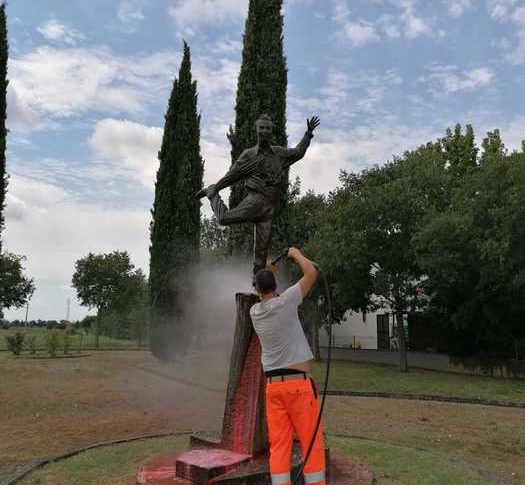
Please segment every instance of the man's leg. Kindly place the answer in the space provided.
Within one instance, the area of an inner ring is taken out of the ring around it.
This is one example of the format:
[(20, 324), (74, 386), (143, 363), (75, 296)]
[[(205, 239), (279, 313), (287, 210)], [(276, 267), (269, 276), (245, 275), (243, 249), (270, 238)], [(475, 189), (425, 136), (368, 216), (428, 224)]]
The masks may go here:
[(272, 233), (272, 219), (265, 221), (256, 223), (254, 227), (254, 275), (261, 269), (265, 269)]
[(282, 395), (282, 391), (286, 392), (278, 381), (274, 384), (268, 383), (266, 389), (266, 411), (270, 449), (270, 470), (272, 485), (291, 485), (291, 452), (293, 441), (293, 431), (292, 424), (289, 418)]
[[(314, 389), (314, 382), (310, 379), (303, 380), (292, 380), (287, 382), (296, 384), (295, 393), (290, 392), (288, 397), (287, 408), (295, 430), (300, 442), (304, 459), (311, 443), (319, 415), (320, 407), (317, 388)], [(305, 485), (326, 485), (325, 470), (325, 454), (322, 424), (319, 427), (310, 456), (304, 468), (304, 481)]]

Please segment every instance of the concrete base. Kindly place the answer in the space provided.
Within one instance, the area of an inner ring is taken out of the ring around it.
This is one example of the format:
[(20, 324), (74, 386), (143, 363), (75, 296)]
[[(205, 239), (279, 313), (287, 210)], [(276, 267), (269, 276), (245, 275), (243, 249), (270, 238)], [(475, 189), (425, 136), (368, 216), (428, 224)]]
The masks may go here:
[(182, 453), (177, 459), (176, 464), (176, 476), (184, 478), (198, 484), (206, 485), (215, 477), (224, 475), (226, 473), (237, 468), (242, 464), (251, 459), (250, 455), (245, 455), (221, 449), (196, 449)]
[[(180, 458), (183, 453), (167, 453), (153, 457), (144, 464), (140, 469), (137, 476), (137, 485), (194, 485), (198, 483), (204, 483), (208, 485), (270, 485), (270, 479), (267, 456), (263, 455), (250, 460), (236, 469), (214, 478), (208, 482), (197, 482), (177, 476), (176, 463)], [(332, 485), (372, 485), (374, 480), (372, 471), (365, 464), (339, 454), (332, 454), (328, 468), (327, 484)], [(292, 478), (301, 466), (301, 457), (296, 448), (292, 456)], [(305, 483), (301, 479), (297, 485)]]

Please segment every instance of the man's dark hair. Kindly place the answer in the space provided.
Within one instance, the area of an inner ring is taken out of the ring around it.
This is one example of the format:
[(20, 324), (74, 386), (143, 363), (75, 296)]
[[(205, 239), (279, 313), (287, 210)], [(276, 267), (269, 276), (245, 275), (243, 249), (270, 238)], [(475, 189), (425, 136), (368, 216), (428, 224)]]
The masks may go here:
[(277, 286), (274, 274), (273, 272), (267, 269), (261, 269), (256, 273), (255, 277), (256, 289), (262, 294), (267, 294), (271, 293), (275, 291)]

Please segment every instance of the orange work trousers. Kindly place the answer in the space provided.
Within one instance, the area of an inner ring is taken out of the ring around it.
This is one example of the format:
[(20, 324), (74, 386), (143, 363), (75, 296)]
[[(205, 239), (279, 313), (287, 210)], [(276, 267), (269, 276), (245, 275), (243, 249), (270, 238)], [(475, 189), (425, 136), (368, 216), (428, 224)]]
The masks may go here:
[[(313, 380), (298, 374), (297, 378), (281, 381), (279, 377), (273, 377), (271, 382), (267, 380), (266, 393), (266, 408), (270, 450), (270, 469), (272, 485), (291, 485), (291, 454), (294, 430), (299, 440), (304, 458), (312, 440), (320, 409), (317, 388)], [(325, 485), (325, 455), (322, 425), (320, 425), (309, 459), (304, 468), (304, 485)]]

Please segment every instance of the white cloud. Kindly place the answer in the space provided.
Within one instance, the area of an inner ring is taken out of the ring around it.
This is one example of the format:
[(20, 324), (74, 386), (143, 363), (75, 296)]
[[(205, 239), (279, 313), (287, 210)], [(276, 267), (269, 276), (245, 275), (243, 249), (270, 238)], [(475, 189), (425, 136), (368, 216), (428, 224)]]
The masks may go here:
[(213, 25), (222, 24), (229, 21), (240, 22), (246, 18), (248, 10), (248, 0), (175, 0), (168, 9), (168, 13), (173, 19), (177, 27), (180, 31), (179, 34), (190, 36), (195, 34), (199, 28), (205, 25)]
[(346, 36), (355, 46), (359, 46), (379, 41), (381, 39), (377, 33), (373, 24), (361, 20), (357, 22), (346, 21), (344, 24), (343, 29)]
[[(431, 35), (431, 21), (422, 17), (415, 10), (416, 2), (412, 0), (390, 0), (390, 3), (401, 10), (400, 15), (383, 14), (374, 20), (352, 19), (352, 12), (348, 7), (349, 0), (332, 0), (334, 11), (332, 19), (339, 25), (340, 33), (351, 41), (354, 45), (358, 46), (380, 41), (381, 39), (379, 32), (383, 33), (388, 37), (392, 39), (403, 37), (407, 39), (414, 39), (422, 35)], [(457, 0), (461, 2), (466, 2), (470, 0)], [(435, 35), (440, 36), (439, 31)]]
[(454, 18), (458, 18), (462, 16), (465, 12), (467, 10), (472, 7), (472, 0), (448, 0), (448, 12), (450, 16)]
[(10, 127), (19, 126), (33, 127), (37, 125), (39, 121), (39, 116), (28, 104), (25, 100), (21, 99), (17, 93), (14, 82), (10, 82), (7, 89), (7, 114), (8, 124)]
[(404, 125), (393, 119), (355, 127), (347, 131), (337, 130), (321, 133), (314, 138), (305, 158), (292, 167), (291, 177), (300, 176), (303, 190), (313, 190), (317, 192), (327, 193), (339, 185), (338, 175), (342, 169), (356, 172), (374, 164), (383, 164), (395, 155), (400, 155), (406, 150), (413, 149), (423, 143), (436, 138), (437, 134), (430, 128)]
[(120, 21), (126, 24), (133, 24), (138, 22), (144, 20), (145, 17), (144, 12), (145, 0), (124, 0), (119, 3), (117, 11), (117, 15)]
[(519, 64), (525, 62), (525, 7), (521, 7), (516, 9), (513, 13), (511, 17), (512, 21), (518, 26), (517, 39), (517, 44), (514, 50), (511, 55), (511, 58), (514, 63)]
[(381, 16), (378, 20), (378, 25), (384, 32), (389, 38), (397, 38), (401, 37), (401, 31), (400, 26), (398, 20), (395, 16), (386, 14)]
[(33, 51), (10, 61), (10, 76), (17, 100), (27, 109), (38, 115), (60, 117), (68, 117), (92, 109), (104, 112), (113, 112), (138, 113), (144, 111), (148, 104), (166, 92), (178, 68), (176, 55), (171, 52), (161, 52), (149, 55), (122, 57), (113, 55), (108, 49), (97, 47), (86, 49), (73, 48), (61, 49), (46, 47), (40, 47)]
[(410, 6), (406, 7), (402, 15), (402, 19), (404, 23), (404, 28), (405, 36), (409, 39), (413, 39), (430, 32), (430, 27), (426, 20), (425, 21), (422, 17), (418, 17), (414, 12)]
[(522, 141), (525, 140), (525, 115), (519, 115), (513, 119), (503, 124), (499, 127), (502, 139), (509, 151), (518, 150), (516, 151), (521, 151), (522, 147)]
[[(10, 121), (32, 125), (40, 119), (50, 120), (79, 115), (89, 110), (115, 115), (120, 113), (138, 115), (146, 112), (153, 103), (160, 103), (164, 110), (174, 78), (178, 73), (180, 62), (179, 54), (172, 52), (157, 52), (150, 55), (116, 56), (106, 48), (96, 47), (86, 49), (41, 47), (19, 58), (12, 59), (10, 63)], [(210, 109), (220, 109), (229, 117), (231, 109), (224, 106), (233, 102), (240, 64), (238, 59), (233, 60), (216, 55), (193, 57), (193, 76), (198, 82), (199, 99), (207, 102)], [(231, 49), (239, 47), (231, 42)]]
[(495, 76), (495, 72), (490, 68), (486, 67), (482, 67), (470, 70), (465, 70), (459, 74), (457, 66), (445, 66), (435, 65), (430, 68), (431, 74), (426, 77), (418, 78), (418, 82), (429, 83), (429, 90), (438, 97), (444, 94), (451, 94), (463, 91), (475, 91), (485, 87), (491, 84)]
[(158, 167), (157, 154), (161, 145), (163, 130), (157, 127), (149, 127), (126, 120), (105, 119), (98, 122), (89, 141), (90, 146), (95, 156), (104, 160), (129, 173), (129, 175), (151, 190), (154, 188), (155, 175)]
[(78, 41), (83, 39), (85, 37), (80, 32), (54, 19), (52, 19), (37, 27), (37, 31), (48, 40), (58, 42), (62, 42), (69, 45), (75, 45)]
[(490, 15), (492, 19), (499, 21), (505, 20), (510, 14), (512, 10), (517, 3), (517, 0), (487, 0), (487, 6)]

